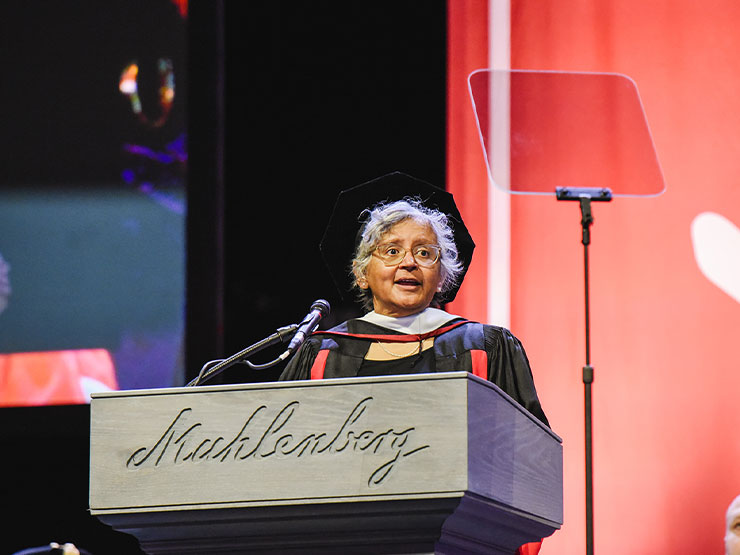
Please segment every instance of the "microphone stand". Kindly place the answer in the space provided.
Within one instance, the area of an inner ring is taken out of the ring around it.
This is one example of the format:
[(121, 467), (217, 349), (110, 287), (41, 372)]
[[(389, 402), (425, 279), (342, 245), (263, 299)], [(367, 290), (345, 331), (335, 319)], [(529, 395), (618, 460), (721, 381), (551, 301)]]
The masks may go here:
[[(198, 376), (186, 385), (189, 387), (200, 385), (205, 381), (213, 377), (232, 365), (241, 362), (246, 362), (252, 369), (264, 369), (269, 368), (284, 360), (286, 357), (285, 353), (273, 361), (260, 365), (255, 365), (244, 359), (270, 346), (283, 342), (297, 331), (299, 326), (296, 323), (291, 325), (279, 328), (275, 333), (242, 350), (226, 359), (208, 362), (202, 368)], [(215, 365), (209, 368), (211, 363), (216, 363)]]
[(594, 369), (591, 364), (590, 355), (590, 311), (589, 278), (589, 262), (590, 228), (594, 220), (591, 209), (591, 201), (612, 201), (612, 191), (607, 188), (573, 188), (557, 187), (556, 192), (556, 200), (571, 201), (579, 201), (581, 212), (582, 242), (584, 249), (585, 317), (585, 350), (586, 362), (583, 368), (582, 378), (584, 386), (585, 434), (586, 494), (586, 555), (594, 555), (593, 501), (593, 466), (592, 443), (592, 401), (591, 388), (594, 378)]

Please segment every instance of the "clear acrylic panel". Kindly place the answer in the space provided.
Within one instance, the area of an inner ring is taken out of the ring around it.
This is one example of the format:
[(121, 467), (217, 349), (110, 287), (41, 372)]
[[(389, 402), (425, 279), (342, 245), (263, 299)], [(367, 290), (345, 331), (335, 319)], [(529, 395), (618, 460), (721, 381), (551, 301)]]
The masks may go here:
[(490, 178), (496, 186), (512, 193), (529, 194), (555, 194), (557, 187), (592, 188), (609, 188), (614, 196), (655, 196), (663, 192), (666, 186), (637, 88), (633, 80), (621, 74), (481, 69), (469, 75), (469, 88)]

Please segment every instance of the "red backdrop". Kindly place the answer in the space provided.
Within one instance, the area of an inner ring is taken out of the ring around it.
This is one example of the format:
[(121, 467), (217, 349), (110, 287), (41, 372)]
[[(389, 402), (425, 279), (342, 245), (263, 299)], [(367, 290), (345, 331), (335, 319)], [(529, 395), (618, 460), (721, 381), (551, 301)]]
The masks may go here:
[[(595, 543), (598, 554), (721, 554), (725, 508), (740, 491), (740, 438), (736, 402), (740, 388), (740, 358), (735, 347), (740, 337), (740, 304), (737, 297), (740, 261), (740, 187), (737, 182), (740, 141), (740, 32), (740, 4), (732, 0), (697, 2), (693, 0), (511, 0), (511, 4), (491, 0), (493, 9), (510, 9), (511, 68), (622, 73), (632, 78), (638, 87), (666, 181), (666, 193), (656, 198), (624, 199), (594, 204), (591, 253), (592, 361), (594, 368), (594, 449)], [(544, 197), (511, 196), (511, 256), (509, 261), (511, 276), (511, 328), (526, 346), (541, 399), (555, 432), (564, 437), (564, 486), (565, 522), (562, 529), (544, 543), (543, 555), (585, 552), (585, 507), (582, 367), (584, 363), (583, 271), (579, 205)], [(449, 0), (449, 189), (455, 194), (477, 242), (476, 260), (451, 311), (487, 321), (488, 226), (485, 166), (467, 91), (467, 73), (488, 66), (489, 6), (485, 0)], [(692, 244), (692, 224), (698, 225), (706, 213), (718, 214), (727, 225), (706, 230), (702, 244)], [(713, 249), (714, 269), (698, 266), (699, 249)]]

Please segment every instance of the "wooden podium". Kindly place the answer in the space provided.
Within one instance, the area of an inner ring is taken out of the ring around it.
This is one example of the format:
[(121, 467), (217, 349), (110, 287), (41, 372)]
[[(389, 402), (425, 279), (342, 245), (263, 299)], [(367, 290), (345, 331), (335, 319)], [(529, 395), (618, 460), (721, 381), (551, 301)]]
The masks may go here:
[(90, 513), (119, 531), (135, 535), (146, 553), (191, 554), (250, 553), (350, 554), (355, 553), (513, 553), (519, 545), (551, 535), (562, 523), (562, 448), (560, 438), (527, 413), (496, 386), (466, 372), (128, 391), (94, 394), (91, 405)]

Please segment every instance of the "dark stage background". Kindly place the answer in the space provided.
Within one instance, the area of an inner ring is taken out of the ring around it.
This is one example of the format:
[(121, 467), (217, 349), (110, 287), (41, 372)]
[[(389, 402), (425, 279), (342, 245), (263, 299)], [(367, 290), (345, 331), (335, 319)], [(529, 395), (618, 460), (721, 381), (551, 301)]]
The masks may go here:
[[(355, 305), (341, 302), (320, 259), (318, 244), (338, 191), (397, 169), (443, 186), (445, 173), (445, 5), (444, 1), (215, 3), (206, 0), (190, 2), (187, 24), (187, 109), (188, 135), (185, 378), (194, 376), (205, 361), (230, 355), (274, 332), (278, 327), (300, 321), (316, 298), (328, 299), (333, 312), (321, 325), (326, 328), (357, 312)], [(52, 542), (72, 542), (96, 554), (139, 553), (131, 538), (111, 531), (87, 514), (89, 406), (0, 408), (0, 426), (4, 450), (0, 496), (12, 516), (2, 535), (2, 553)], [(54, 23), (52, 38), (63, 45), (78, 29), (100, 26), (100, 10), (82, 8)], [(76, 169), (80, 148), (45, 150), (50, 176)], [(211, 384), (275, 380), (282, 367), (258, 374), (241, 367), (228, 369)], [(4, 106), (13, 137), (5, 137), (5, 149), (23, 141), (23, 111)], [(122, 9), (131, 28), (156, 32), (158, 20), (139, 21), (135, 8)], [(95, 52), (118, 38), (101, 31), (84, 52)], [(52, 40), (25, 44), (42, 52), (55, 46)], [(13, 25), (13, 3), (4, 5), (4, 23)], [(278, 349), (259, 354), (253, 361), (264, 362), (280, 353)], [(49, 99), (38, 110), (64, 110)], [(101, 172), (112, 169), (100, 156)], [(39, 10), (51, 6), (52, 2), (38, 2)], [(84, 139), (84, 123), (75, 128)], [(22, 148), (10, 158), (25, 157)], [(81, 77), (79, 87), (90, 87)]]
[[(445, 2), (403, 2), (363, 4), (335, 2), (321, 3), (280, 2), (258, 3), (246, 12), (226, 2), (223, 17), (224, 56), (223, 211), (217, 210), (218, 192), (213, 190), (221, 177), (207, 161), (218, 157), (219, 148), (212, 131), (220, 108), (212, 85), (217, 75), (203, 82), (197, 77), (206, 65), (212, 71), (212, 52), (217, 49), (218, 19), (215, 4), (198, 3), (191, 6), (191, 21), (212, 21), (211, 28), (198, 27), (203, 36), (191, 41), (191, 133), (189, 269), (191, 309), (218, 288), (218, 273), (223, 272), (223, 322), (201, 325), (219, 311), (200, 304), (205, 320), (190, 312), (189, 368), (191, 372), (214, 352), (235, 353), (284, 325), (300, 321), (317, 297), (330, 301), (333, 312), (322, 326), (341, 321), (357, 310), (352, 303), (341, 303), (319, 256), (318, 245), (338, 191), (398, 169), (443, 186), (445, 173)], [(257, 375), (238, 369), (224, 373), (223, 381), (270, 380), (278, 376), (280, 368)], [(223, 265), (212, 258), (221, 246), (218, 234), (223, 233)], [(261, 363), (279, 351), (256, 356)], [(200, 207), (208, 207), (209, 215), (204, 218)], [(205, 294), (195, 287), (205, 283)], [(223, 337), (213, 335), (223, 329)]]

